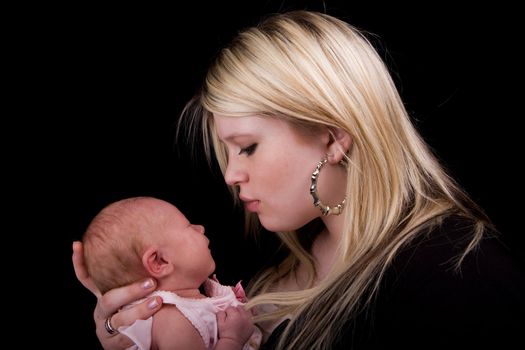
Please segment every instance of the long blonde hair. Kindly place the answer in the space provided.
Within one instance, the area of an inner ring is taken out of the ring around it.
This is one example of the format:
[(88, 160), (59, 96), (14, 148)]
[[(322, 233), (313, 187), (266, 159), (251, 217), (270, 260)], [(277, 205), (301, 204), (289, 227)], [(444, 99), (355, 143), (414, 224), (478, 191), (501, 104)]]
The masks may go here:
[[(241, 32), (230, 45), (222, 50), (209, 70), (201, 93), (188, 104), (182, 119), (195, 128), (201, 126), (208, 155), (214, 151), (224, 172), (227, 163), (226, 152), (213, 130), (213, 113), (231, 116), (258, 115), (284, 119), (294, 124), (312, 128), (326, 126), (343, 129), (351, 135), (353, 143), (348, 159), (350, 166), (347, 177), (345, 223), (336, 261), (327, 276), (315, 285), (315, 265), (312, 256), (302, 244), (297, 232), (277, 233), (289, 250), (288, 256), (277, 266), (271, 267), (259, 275), (251, 286), (250, 293), (253, 297), (249, 304), (254, 307), (266, 304), (278, 305), (277, 312), (260, 315), (257, 320), (277, 320), (287, 314), (291, 319), (280, 340), (278, 348), (299, 349), (329, 348), (345, 320), (352, 318), (370, 302), (385, 270), (401, 247), (423, 230), (439, 220), (431, 220), (452, 212), (471, 218), (475, 223), (471, 242), (458, 260), (458, 264), (480, 239), (487, 221), (485, 216), (447, 174), (412, 125), (387, 68), (365, 36), (347, 23), (325, 14), (305, 11), (294, 11), (269, 17), (257, 26)], [(292, 292), (275, 292), (274, 287), (281, 278), (294, 272), (299, 263), (306, 268), (309, 275), (309, 288)]]

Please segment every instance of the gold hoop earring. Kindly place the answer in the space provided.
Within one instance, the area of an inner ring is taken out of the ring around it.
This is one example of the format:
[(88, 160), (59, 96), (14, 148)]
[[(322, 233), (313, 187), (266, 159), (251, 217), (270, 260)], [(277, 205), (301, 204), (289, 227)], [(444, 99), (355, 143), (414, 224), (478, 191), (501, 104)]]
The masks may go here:
[[(346, 195), (342, 202), (333, 207), (328, 206), (321, 202), (318, 195), (317, 190), (317, 181), (321, 168), (328, 162), (328, 158), (323, 158), (317, 165), (312, 174), (311, 179), (310, 194), (312, 195), (313, 201), (314, 206), (319, 208), (323, 216), (333, 215), (337, 215), (341, 214), (346, 201)], [(345, 163), (341, 160), (340, 164), (345, 167), (346, 167)]]

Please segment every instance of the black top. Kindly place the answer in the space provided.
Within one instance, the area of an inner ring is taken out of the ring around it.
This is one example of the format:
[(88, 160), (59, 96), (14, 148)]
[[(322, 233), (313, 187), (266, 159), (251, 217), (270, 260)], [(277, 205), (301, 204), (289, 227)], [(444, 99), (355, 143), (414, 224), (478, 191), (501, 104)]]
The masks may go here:
[[(466, 246), (471, 233), (471, 226), (465, 219), (451, 217), (427, 235), (421, 236), (403, 249), (388, 269), (373, 303), (355, 319), (347, 321), (337, 342), (331, 349), (483, 349), (488, 348), (495, 349), (524, 348), (525, 340), (525, 276), (518, 263), (514, 262), (509, 252), (498, 239), (488, 237), (482, 240), (477, 249), (466, 256), (459, 273), (454, 270), (454, 261)], [(272, 334), (262, 349), (273, 349), (286, 324), (284, 321)]]

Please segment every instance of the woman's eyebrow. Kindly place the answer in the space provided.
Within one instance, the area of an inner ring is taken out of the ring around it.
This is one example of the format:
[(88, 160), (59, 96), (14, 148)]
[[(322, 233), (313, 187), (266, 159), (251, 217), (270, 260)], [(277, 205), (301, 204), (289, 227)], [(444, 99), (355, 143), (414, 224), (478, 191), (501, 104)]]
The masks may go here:
[(229, 141), (234, 139), (239, 138), (245, 137), (252, 136), (252, 135), (248, 133), (244, 133), (240, 132), (242, 133), (234, 133), (230, 135), (226, 136), (228, 137), (223, 138), (224, 141)]

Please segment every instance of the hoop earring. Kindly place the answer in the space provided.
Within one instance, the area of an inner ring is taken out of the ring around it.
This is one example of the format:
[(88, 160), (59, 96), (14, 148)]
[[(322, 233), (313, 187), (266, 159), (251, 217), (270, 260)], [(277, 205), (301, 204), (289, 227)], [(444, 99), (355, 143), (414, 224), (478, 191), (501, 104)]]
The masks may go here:
[[(310, 194), (312, 195), (313, 201), (314, 206), (319, 208), (323, 216), (333, 215), (337, 215), (341, 214), (346, 201), (346, 195), (342, 202), (333, 207), (328, 206), (321, 202), (318, 195), (317, 190), (317, 181), (321, 168), (328, 162), (328, 158), (323, 158), (317, 165), (312, 174), (311, 179)], [(338, 162), (346, 168), (346, 163), (342, 161)]]

